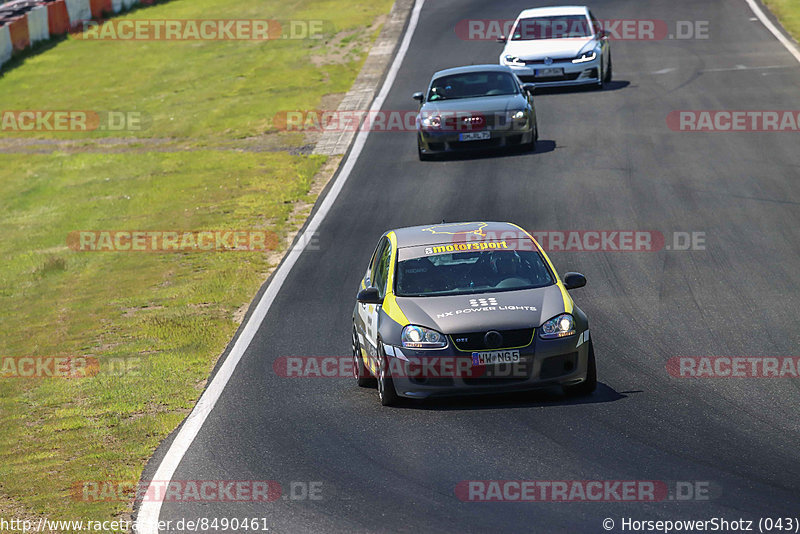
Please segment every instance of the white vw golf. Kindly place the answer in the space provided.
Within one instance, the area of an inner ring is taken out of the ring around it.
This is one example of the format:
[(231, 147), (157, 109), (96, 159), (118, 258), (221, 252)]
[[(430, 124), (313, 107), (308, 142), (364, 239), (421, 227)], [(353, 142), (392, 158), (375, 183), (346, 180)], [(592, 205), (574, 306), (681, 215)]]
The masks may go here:
[(500, 64), (510, 67), (522, 81), (535, 83), (538, 87), (594, 84), (601, 87), (612, 80), (612, 61), (608, 37), (601, 24), (586, 6), (564, 6), (528, 9), (521, 12), (517, 18), (508, 37), (502, 36), (497, 40), (505, 44), (504, 49), (500, 57)]

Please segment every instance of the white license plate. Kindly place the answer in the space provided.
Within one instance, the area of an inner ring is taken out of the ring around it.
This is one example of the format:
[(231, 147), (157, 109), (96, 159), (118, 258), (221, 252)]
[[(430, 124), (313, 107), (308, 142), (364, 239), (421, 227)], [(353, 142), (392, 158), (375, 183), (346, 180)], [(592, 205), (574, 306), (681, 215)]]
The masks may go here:
[(478, 352), (472, 352), (472, 365), (475, 366), (496, 365), (503, 364), (516, 363), (520, 362), (520, 355), (518, 350), (506, 350), (504, 351)]
[(483, 140), (490, 139), (490, 131), (478, 131), (476, 132), (465, 132), (459, 134), (459, 140), (464, 141)]
[(563, 76), (563, 68), (545, 68), (543, 69), (535, 69), (535, 77), (550, 77)]

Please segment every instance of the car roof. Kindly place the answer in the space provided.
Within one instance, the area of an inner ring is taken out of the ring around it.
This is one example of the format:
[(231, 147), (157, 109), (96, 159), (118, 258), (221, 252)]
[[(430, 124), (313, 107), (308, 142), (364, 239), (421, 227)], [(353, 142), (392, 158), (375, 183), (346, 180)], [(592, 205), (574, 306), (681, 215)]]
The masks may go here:
[(398, 248), (468, 241), (485, 236), (498, 239), (509, 239), (509, 233), (513, 233), (514, 239), (530, 239), (527, 233), (512, 223), (504, 222), (469, 221), (465, 222), (444, 223), (401, 228), (392, 230), (395, 234)]
[(519, 14), (518, 18), (525, 18), (549, 16), (568, 15), (577, 15), (586, 14), (589, 9), (585, 6), (576, 6), (556, 6), (537, 8), (533, 8), (524, 10)]
[(484, 64), (480, 65), (473, 65), (450, 68), (438, 71), (434, 73), (433, 78), (437, 78), (444, 75), (460, 74), (474, 72), (504, 72), (513, 73), (513, 71), (508, 67), (504, 65), (494, 64)]

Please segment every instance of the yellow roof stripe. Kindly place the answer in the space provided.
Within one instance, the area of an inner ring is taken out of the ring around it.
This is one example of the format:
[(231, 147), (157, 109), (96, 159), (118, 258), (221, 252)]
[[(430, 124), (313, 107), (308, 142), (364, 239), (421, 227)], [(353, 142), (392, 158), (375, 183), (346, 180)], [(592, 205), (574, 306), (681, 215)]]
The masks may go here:
[(385, 313), (393, 320), (402, 326), (409, 324), (409, 321), (397, 303), (393, 290), (394, 284), (395, 266), (397, 255), (397, 240), (395, 232), (391, 231), (387, 236), (390, 241), (392, 248), (387, 287), (387, 292), (385, 296), (382, 308)]
[(573, 300), (564, 286), (554, 266), (546, 253), (531, 234), (516, 224), (508, 223), (519, 229), (527, 235), (537, 247), (547, 262), (556, 277), (556, 284), (561, 291), (564, 304), (565, 312), (572, 314), (574, 305)]

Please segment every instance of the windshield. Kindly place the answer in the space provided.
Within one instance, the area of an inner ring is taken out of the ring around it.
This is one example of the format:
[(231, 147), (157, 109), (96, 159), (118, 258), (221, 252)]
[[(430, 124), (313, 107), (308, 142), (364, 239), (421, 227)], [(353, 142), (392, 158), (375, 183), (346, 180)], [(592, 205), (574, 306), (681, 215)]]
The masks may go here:
[(593, 35), (587, 17), (583, 15), (573, 15), (565, 16), (558, 16), (521, 19), (515, 27), (511, 37), (511, 41), (571, 38), (584, 38)]
[(453, 295), (537, 288), (552, 285), (554, 281), (550, 270), (539, 253), (535, 251), (505, 250), (484, 250), (430, 255), (399, 261), (397, 267), (396, 296), (426, 296)]
[(512, 74), (504, 72), (475, 72), (443, 76), (434, 80), (431, 86), (428, 97), (428, 101), (438, 101), (448, 99), (468, 98), (516, 94), (518, 90), (517, 84)]

